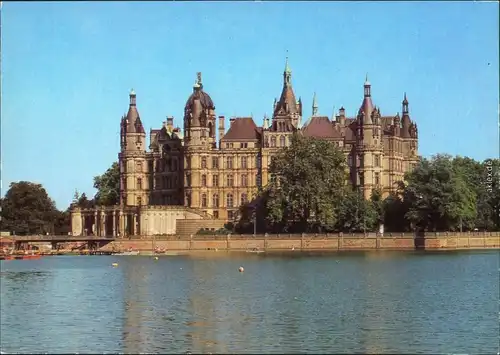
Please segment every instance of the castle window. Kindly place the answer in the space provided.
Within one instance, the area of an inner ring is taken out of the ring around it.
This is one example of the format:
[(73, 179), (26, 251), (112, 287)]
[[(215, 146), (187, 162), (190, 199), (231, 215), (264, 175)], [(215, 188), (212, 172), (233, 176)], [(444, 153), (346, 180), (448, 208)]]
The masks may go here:
[(246, 193), (242, 193), (241, 196), (241, 204), (242, 206), (246, 204), (248, 200), (247, 195)]
[(136, 165), (137, 172), (141, 173), (143, 172), (143, 168), (142, 161), (138, 161)]
[(140, 144), (141, 142), (141, 138), (138, 134), (136, 137), (136, 144)]
[(207, 206), (207, 196), (206, 194), (202, 194), (201, 202), (202, 206), (202, 207), (206, 208)]
[(228, 208), (232, 208), (233, 206), (233, 197), (232, 193), (228, 193), (226, 197), (226, 204)]
[(213, 216), (216, 220), (217, 219), (219, 218), (219, 212), (217, 211), (213, 211)]
[(272, 136), (274, 137), (271, 137), (271, 147), (276, 147), (276, 137)]
[(140, 190), (142, 189), (142, 178), (137, 178), (137, 189)]
[(232, 169), (233, 167), (233, 158), (231, 157), (227, 157), (226, 160), (226, 168), (228, 169)]
[(261, 167), (261, 156), (257, 155), (256, 158), (256, 164), (255, 164), (257, 169), (260, 169)]
[(219, 162), (217, 157), (213, 157), (212, 160), (212, 168), (219, 168)]
[(186, 205), (189, 207), (191, 204), (191, 194), (192, 193), (188, 192), (186, 194)]
[(376, 186), (380, 185), (380, 174), (377, 172), (376, 171), (374, 178), (375, 182), (374, 182)]
[(213, 207), (219, 207), (219, 195), (217, 194), (213, 194), (213, 195), (212, 201)]
[(202, 157), (201, 163), (201, 167), (202, 169), (206, 169), (207, 167), (207, 159), (206, 157)]
[(233, 187), (234, 179), (232, 174), (228, 174), (227, 177), (227, 186), (229, 187)]
[(191, 186), (191, 178), (190, 174), (186, 174), (186, 186), (189, 187)]
[(246, 187), (247, 185), (247, 176), (246, 174), (242, 174), (241, 177), (241, 185), (242, 187)]
[(218, 187), (219, 185), (219, 176), (217, 175), (213, 175), (212, 178), (212, 186), (214, 187)]
[(283, 147), (285, 146), (285, 136), (281, 136), (280, 139), (280, 146)]
[(141, 197), (137, 197), (137, 205), (140, 206), (142, 205), (142, 198)]
[(256, 174), (256, 183), (257, 187), (260, 187), (261, 185), (261, 178), (260, 174)]
[(266, 137), (265, 140), (265, 147), (269, 147), (269, 137)]
[(247, 157), (241, 157), (241, 167), (242, 169), (246, 169), (247, 167)]
[(375, 167), (380, 167), (380, 157), (379, 155), (375, 155), (374, 157), (375, 163)]
[(202, 187), (206, 187), (207, 183), (207, 178), (205, 174), (203, 174), (201, 178)]

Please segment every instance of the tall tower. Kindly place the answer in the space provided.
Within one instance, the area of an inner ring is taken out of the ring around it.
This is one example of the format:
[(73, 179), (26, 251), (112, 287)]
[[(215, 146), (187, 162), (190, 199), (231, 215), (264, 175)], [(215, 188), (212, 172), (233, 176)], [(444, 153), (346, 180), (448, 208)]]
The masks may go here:
[(283, 89), (279, 101), (275, 101), (273, 119), (273, 126), (289, 127), (289, 130), (298, 128), (300, 124), (302, 113), (302, 103), (300, 99), (296, 101), (291, 81), (292, 77), (292, 72), (288, 63), (288, 58), (286, 58), (285, 69), (283, 73)]
[(120, 138), (121, 151), (119, 154), (120, 176), (120, 204), (127, 206), (139, 206), (149, 204), (148, 167), (146, 160), (146, 144), (145, 139), (146, 135), (136, 105), (136, 93), (132, 90), (129, 96), (130, 100), (129, 109), (127, 115), (122, 117), (121, 123)]
[[(202, 175), (207, 177), (210, 152), (217, 149), (216, 138), (216, 122), (215, 107), (212, 100), (208, 94), (204, 91), (200, 73), (198, 73), (197, 78), (193, 87), (193, 92), (188, 99), (185, 106), (184, 123), (184, 184), (185, 188), (184, 205), (190, 207), (196, 208), (201, 207), (201, 196), (202, 190), (207, 186), (202, 186)], [(201, 163), (205, 161), (204, 165)]]
[(358, 186), (362, 188), (365, 199), (369, 199), (374, 188), (382, 186), (383, 158), (382, 132), (380, 114), (379, 110), (374, 107), (371, 96), (371, 85), (366, 77), (364, 85), (364, 98), (358, 113), (357, 152), (359, 160), (358, 179)]

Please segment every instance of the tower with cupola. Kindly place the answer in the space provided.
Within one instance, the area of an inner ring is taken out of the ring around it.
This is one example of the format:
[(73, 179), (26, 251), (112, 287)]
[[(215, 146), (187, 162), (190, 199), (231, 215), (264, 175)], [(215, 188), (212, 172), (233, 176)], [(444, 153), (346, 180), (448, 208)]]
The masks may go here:
[(120, 128), (120, 144), (121, 150), (119, 154), (120, 182), (120, 204), (126, 206), (140, 206), (149, 204), (149, 190), (148, 167), (146, 157), (146, 135), (136, 104), (136, 93), (132, 90), (129, 96), (129, 108), (127, 114), (122, 117)]
[(211, 98), (203, 89), (201, 73), (197, 73), (197, 78), (193, 86), (193, 92), (187, 100), (184, 111), (184, 206), (196, 208), (201, 206), (201, 196), (203, 188), (207, 186), (208, 162), (211, 157), (213, 151), (217, 149), (215, 107)]
[(366, 199), (370, 198), (373, 190), (382, 187), (383, 159), (383, 145), (382, 138), (383, 134), (382, 130), (380, 110), (373, 105), (371, 94), (371, 85), (367, 77), (364, 84), (364, 96), (363, 101), (357, 115), (357, 125), (356, 144), (358, 168), (357, 171), (357, 186), (362, 189), (363, 194)]

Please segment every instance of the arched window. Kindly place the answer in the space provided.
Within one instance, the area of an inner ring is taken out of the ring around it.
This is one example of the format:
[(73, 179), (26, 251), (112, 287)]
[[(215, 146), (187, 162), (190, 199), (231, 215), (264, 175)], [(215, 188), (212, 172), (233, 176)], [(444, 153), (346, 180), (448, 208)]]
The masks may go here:
[(241, 205), (242, 205), (246, 204), (248, 200), (247, 195), (246, 193), (242, 193), (241, 196)]
[(275, 136), (274, 136), (272, 137), (271, 138), (271, 147), (276, 147), (276, 141), (277, 143), (276, 138)]
[(218, 194), (213, 194), (212, 203), (213, 203), (213, 207), (219, 207), (219, 198)]
[(214, 187), (218, 187), (219, 185), (219, 176), (217, 175), (213, 175), (212, 186)]
[(228, 193), (226, 197), (227, 201), (226, 204), (228, 208), (232, 208), (233, 206), (233, 197), (232, 193)]
[(213, 123), (211, 122), (208, 123), (209, 133), (209, 137), (213, 137), (214, 135)]
[(233, 175), (232, 174), (228, 174), (227, 177), (227, 185), (228, 187), (232, 187), (234, 182), (233, 177)]
[(280, 136), (280, 146), (283, 147), (285, 146), (285, 136)]
[(242, 187), (246, 187), (247, 185), (247, 176), (246, 174), (242, 174), (241, 177), (241, 185)]
[(206, 194), (202, 194), (201, 201), (202, 208), (203, 207), (207, 207), (207, 196)]
[(201, 178), (201, 181), (202, 187), (206, 187), (207, 185), (207, 178), (205, 174), (203, 174)]

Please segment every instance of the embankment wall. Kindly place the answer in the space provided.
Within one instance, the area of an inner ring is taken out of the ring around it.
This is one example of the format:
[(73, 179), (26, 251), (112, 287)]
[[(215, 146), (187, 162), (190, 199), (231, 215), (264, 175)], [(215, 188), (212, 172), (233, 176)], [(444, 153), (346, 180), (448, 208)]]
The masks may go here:
[(179, 251), (225, 250), (230, 251), (243, 251), (255, 249), (269, 251), (284, 251), (288, 250), (319, 251), (376, 250), (412, 250), (416, 249), (429, 250), (493, 249), (500, 249), (500, 232), (470, 233), (449, 233), (427, 233), (423, 235), (415, 236), (411, 234), (387, 234), (382, 237), (375, 234), (286, 234), (272, 235), (196, 235), (188, 237), (175, 237), (151, 238), (145, 236), (139, 239), (124, 239), (112, 241), (99, 249), (106, 251), (112, 251), (132, 249), (142, 251), (150, 251), (154, 248)]

